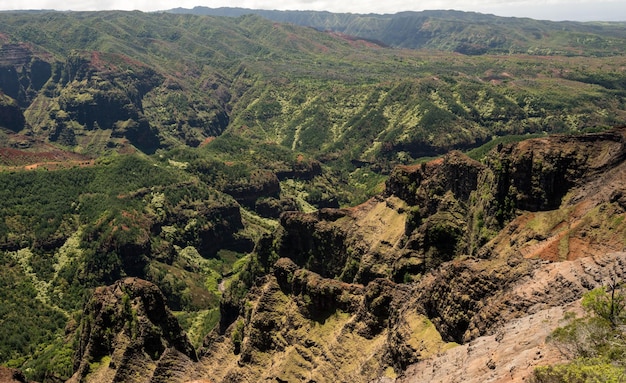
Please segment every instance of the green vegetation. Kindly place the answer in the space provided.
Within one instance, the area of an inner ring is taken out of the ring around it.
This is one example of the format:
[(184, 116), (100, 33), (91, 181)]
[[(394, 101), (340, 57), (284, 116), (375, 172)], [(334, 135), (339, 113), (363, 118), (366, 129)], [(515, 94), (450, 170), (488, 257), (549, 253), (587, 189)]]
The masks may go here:
[[(0, 14), (0, 32), (7, 36), (7, 43), (32, 42), (34, 53), (49, 52), (26, 66), (16, 80), (32, 86), (8, 92), (9, 80), (0, 87), (23, 106), (25, 120), (37, 136), (83, 153), (99, 154), (132, 145), (144, 151), (202, 145), (220, 161), (233, 162), (241, 178), (258, 168), (281, 171), (302, 153), (306, 162), (318, 160), (335, 187), (327, 191), (336, 196), (338, 204), (354, 204), (373, 194), (351, 185), (357, 171), (385, 176), (395, 165), (457, 149), (475, 148), (495, 137), (577, 131), (620, 124), (624, 119), (623, 53), (619, 49), (621, 25), (592, 26), (567, 23), (572, 32), (563, 31), (563, 25), (522, 19), (504, 22), (492, 16), (455, 13), (427, 13), (426, 18), (411, 14), (381, 17), (345, 16), (336, 20), (355, 26), (378, 19), (377, 27), (390, 24), (399, 36), (414, 38), (410, 21), (438, 31), (424, 47), (453, 50), (463, 45), (475, 50), (488, 40), (487, 50), (508, 56), (468, 56), (444, 52), (389, 49), (342, 36), (290, 25), (281, 25), (253, 15), (232, 18), (131, 12)], [(550, 49), (551, 57), (512, 54), (533, 52), (543, 54)], [(407, 48), (412, 44), (398, 42), (390, 44)], [(93, 107), (94, 103), (106, 108), (106, 114)], [(319, 185), (307, 187), (314, 195)]]
[(613, 283), (610, 291), (603, 287), (590, 291), (584, 295), (582, 304), (588, 315), (584, 317), (572, 320), (567, 326), (556, 329), (550, 338), (569, 359), (573, 360), (566, 364), (552, 366), (540, 367), (535, 370), (534, 379), (536, 383), (553, 383), (622, 382), (626, 377), (626, 366), (623, 359), (626, 354), (626, 338), (622, 327), (626, 322), (626, 299), (621, 289)]
[(395, 14), (342, 14), (312, 11), (284, 11), (231, 8), (217, 8), (196, 7), (192, 9), (177, 8), (169, 12), (237, 17), (246, 14), (256, 14), (272, 20), (308, 26), (321, 30), (331, 30), (400, 48), (448, 50), (470, 55), (493, 54), (523, 53), (541, 55), (565, 55), (572, 56), (581, 55), (600, 56), (616, 54), (622, 50), (624, 38), (624, 23), (593, 23), (541, 21), (522, 18), (503, 18), (491, 15), (454, 11), (428, 10), (420, 12), (403, 12)]
[(32, 368), (34, 372), (33, 376), (41, 380), (45, 371), (58, 373), (67, 378), (71, 372), (71, 352), (60, 352), (63, 348), (62, 330), (68, 318), (67, 314), (49, 303), (40, 299), (38, 289), (23, 272), (18, 262), (13, 258), (4, 253), (0, 252), (0, 317), (2, 321), (0, 328), (0, 361), (7, 366)]
[(523, 141), (527, 139), (536, 138), (544, 136), (544, 134), (528, 134), (524, 135), (509, 135), (501, 137), (494, 138), (488, 142), (481, 146), (468, 151), (466, 153), (469, 157), (475, 160), (481, 160), (486, 157), (487, 153), (499, 145), (506, 144)]

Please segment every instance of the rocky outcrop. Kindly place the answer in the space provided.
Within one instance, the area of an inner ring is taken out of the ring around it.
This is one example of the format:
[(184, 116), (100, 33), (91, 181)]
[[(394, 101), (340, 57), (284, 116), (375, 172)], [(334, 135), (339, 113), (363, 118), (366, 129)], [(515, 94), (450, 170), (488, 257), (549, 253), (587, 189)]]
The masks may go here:
[(346, 250), (346, 232), (338, 225), (320, 218), (319, 215), (297, 213), (299, 212), (287, 212), (281, 216), (281, 225), (284, 231), (280, 237), (280, 246), (278, 250), (278, 255), (292, 259), (299, 267), (304, 267), (325, 277), (331, 277), (339, 276), (345, 265), (348, 254)]
[(196, 353), (184, 332), (173, 315), (166, 306), (164, 297), (156, 286), (149, 282), (135, 278), (126, 278), (110, 286), (97, 288), (85, 308), (80, 328), (80, 340), (74, 362), (75, 372), (69, 382), (91, 381), (96, 375), (99, 382), (138, 382), (175, 381), (175, 370), (184, 371), (186, 365), (198, 359)]
[[(626, 253), (621, 252), (569, 261), (550, 263), (529, 262), (524, 268), (528, 270), (520, 274), (520, 266), (512, 267), (514, 271), (501, 286), (488, 287), (483, 290), (486, 294), (474, 301), (476, 286), (465, 287), (463, 283), (475, 273), (487, 285), (501, 281), (503, 274), (493, 280), (487, 276), (499, 273), (486, 266), (483, 272), (477, 271), (475, 265), (473, 273), (463, 273), (446, 280), (446, 284), (459, 287), (446, 288), (448, 292), (456, 290), (458, 295), (454, 297), (429, 290), (435, 286), (441, 292), (443, 281), (425, 280), (418, 289), (425, 295), (415, 301), (428, 306), (435, 302), (448, 313), (463, 313), (468, 316), (469, 322), (462, 345), (408, 367), (398, 382), (414, 382), (431, 381), (442, 382), (527, 381), (535, 366), (563, 362), (565, 357), (551, 344), (546, 342), (546, 337), (556, 328), (565, 324), (565, 313), (581, 315), (580, 298), (586, 291), (609, 284), (611, 279), (622, 280), (626, 277)], [(467, 311), (456, 309), (454, 301), (463, 303), (469, 307)], [(435, 321), (442, 317), (441, 313), (430, 317)], [(463, 366), (463, 371), (458, 370), (458, 366)], [(489, 261), (478, 261), (479, 265)]]
[(176, 206), (171, 207), (168, 211), (164, 222), (153, 229), (163, 231), (165, 226), (170, 230), (176, 230), (167, 234), (173, 245), (184, 247), (189, 246), (195, 246), (203, 255), (214, 256), (218, 250), (226, 248), (237, 251), (248, 252), (252, 250), (253, 245), (248, 238), (235, 238), (235, 233), (243, 228), (240, 206), (232, 200), (216, 204), (205, 201), (182, 201)]
[(273, 218), (279, 218), (283, 212), (292, 211), (297, 211), (298, 207), (296, 201), (291, 198), (281, 198), (279, 199), (271, 197), (266, 198), (258, 198), (255, 202), (254, 210), (260, 215), (264, 217)]
[[(55, 121), (67, 129), (69, 121), (78, 122), (86, 131), (111, 130), (112, 138), (125, 138), (141, 150), (148, 153), (153, 153), (159, 145), (158, 133), (151, 125), (144, 115), (142, 101), (145, 94), (163, 81), (163, 77), (153, 70), (134, 61), (122, 56), (93, 53), (90, 57), (85, 54), (75, 54), (68, 57), (56, 86), (60, 94), (58, 100), (61, 111), (54, 116)], [(114, 71), (103, 69), (107, 62), (117, 61), (119, 65), (129, 68), (125, 71)]]
[(457, 346), (432, 357), (411, 365), (394, 381), (398, 383), (416, 383), (420, 382), (459, 383), (465, 382), (480, 383), (489, 381), (496, 382), (527, 382), (536, 367), (561, 363), (567, 361), (555, 346), (545, 341), (552, 331), (565, 323), (564, 319), (566, 312), (580, 312), (579, 306), (575, 303), (567, 306), (551, 308), (508, 322), (496, 334), (480, 337), (468, 343)]
[(322, 174), (322, 170), (320, 162), (316, 160), (310, 160), (298, 159), (298, 161), (294, 162), (289, 168), (279, 169), (276, 170), (276, 175), (280, 180), (289, 179), (294, 179), (308, 180), (312, 179), (316, 176)]
[(280, 198), (280, 186), (278, 178), (273, 172), (264, 170), (256, 170), (248, 177), (232, 183), (225, 185), (223, 191), (231, 196), (241, 204), (250, 208), (254, 208), (258, 199), (263, 198)]
[(555, 136), (524, 141), (518, 144), (501, 145), (488, 156), (487, 162), (490, 172), (482, 181), (493, 178), (491, 194), (494, 198), (488, 214), (499, 218), (503, 222), (513, 217), (515, 209), (534, 211), (552, 210), (560, 207), (563, 198), (572, 188), (577, 187), (622, 162), (626, 157), (626, 129), (621, 128), (602, 133), (573, 136)]
[(437, 210), (441, 197), (449, 190), (458, 201), (467, 202), (472, 192), (477, 189), (479, 175), (486, 167), (479, 162), (473, 160), (459, 152), (454, 151), (448, 154), (440, 159), (418, 165), (396, 167), (386, 182), (385, 195), (394, 195), (402, 199), (412, 206), (422, 206), (426, 208), (424, 215), (434, 214)]
[(288, 258), (281, 258), (274, 263), (273, 274), (263, 277), (249, 292), (236, 320), (221, 334), (216, 330), (206, 338), (200, 353), (205, 376), (209, 376), (219, 382), (249, 382), (277, 378), (281, 381), (346, 381), (358, 377), (362, 381), (378, 377), (384, 370), (383, 363), (389, 318), (389, 306), (399, 306), (406, 296), (406, 288), (384, 279), (374, 281), (366, 286), (325, 278), (316, 273), (300, 267)]

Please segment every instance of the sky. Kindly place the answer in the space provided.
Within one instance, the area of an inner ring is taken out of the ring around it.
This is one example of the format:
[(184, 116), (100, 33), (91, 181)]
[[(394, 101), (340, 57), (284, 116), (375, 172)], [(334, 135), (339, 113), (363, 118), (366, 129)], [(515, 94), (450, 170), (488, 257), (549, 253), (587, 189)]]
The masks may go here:
[(309, 10), (356, 13), (395, 13), (403, 11), (414, 11), (444, 9), (452, 9), (493, 14), (501, 16), (528, 17), (544, 20), (609, 21), (626, 21), (626, 1), (622, 0), (423, 0), (419, 1), (409, 0), (365, 0), (357, 1), (323, 0), (25, 0), (0, 0), (0, 10), (45, 9), (81, 11), (86, 10), (130, 10), (153, 11), (165, 10), (177, 7), (192, 8), (196, 6), (204, 6), (213, 8), (224, 7), (234, 7), (258, 9), (295, 10)]

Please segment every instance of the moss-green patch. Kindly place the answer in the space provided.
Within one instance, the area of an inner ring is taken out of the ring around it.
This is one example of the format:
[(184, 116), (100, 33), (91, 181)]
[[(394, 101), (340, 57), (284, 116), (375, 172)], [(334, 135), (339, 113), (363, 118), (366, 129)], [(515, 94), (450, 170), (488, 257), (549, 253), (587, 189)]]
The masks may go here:
[(490, 151), (498, 145), (519, 142), (529, 139), (534, 138), (544, 137), (546, 134), (540, 134), (510, 135), (499, 137), (494, 137), (486, 143), (477, 148), (467, 151), (466, 154), (471, 158), (475, 160), (482, 160), (487, 154)]
[(396, 379), (398, 376), (393, 367), (390, 366), (386, 368), (383, 375), (384, 377), (392, 379)]
[(425, 316), (415, 313), (411, 313), (405, 316), (406, 323), (410, 329), (411, 336), (407, 342), (412, 348), (420, 353), (421, 357), (426, 358), (430, 356), (454, 347), (458, 344), (451, 342), (446, 342), (442, 339), (441, 335), (437, 330), (433, 323)]
[(185, 330), (190, 341), (195, 348), (200, 347), (205, 336), (216, 326), (219, 321), (220, 315), (218, 307), (212, 309), (186, 312), (180, 311), (174, 313), (184, 331)]
[(311, 329), (310, 333), (312, 339), (319, 338), (323, 339), (329, 336), (334, 335), (340, 330), (342, 326), (351, 316), (350, 314), (338, 310), (328, 317), (321, 323), (317, 321), (311, 321)]
[(254, 212), (244, 208), (240, 208), (242, 220), (246, 226), (241, 233), (243, 235), (248, 235), (250, 238), (257, 239), (264, 233), (269, 233), (276, 229), (279, 225), (277, 220), (266, 218), (260, 216)]
[(92, 378), (96, 378), (96, 376), (101, 375), (103, 371), (107, 370), (110, 364), (111, 360), (111, 356), (105, 355), (100, 358), (100, 359), (89, 362), (89, 371), (86, 377), (88, 381)]
[[(566, 221), (573, 211), (574, 207), (569, 207), (560, 209), (542, 212), (535, 212), (533, 217), (527, 224), (528, 227), (537, 233), (544, 235), (549, 233), (560, 224)], [(564, 225), (563, 229), (565, 229)]]
[(304, 181), (291, 179), (286, 179), (288, 180), (281, 181), (281, 191), (283, 194), (295, 199), (297, 205), (300, 211), (307, 213), (313, 212), (317, 210), (317, 209), (307, 201), (308, 194), (306, 190), (306, 184)]
[(560, 238), (558, 247), (559, 255), (559, 259), (561, 260), (565, 260), (568, 258), (569, 250), (570, 235), (570, 231), (569, 230), (564, 233), (562, 237)]
[(615, 383), (621, 383), (625, 381), (626, 377), (626, 371), (623, 366), (617, 365), (609, 361), (602, 358), (579, 358), (570, 363), (551, 366), (542, 366), (535, 369), (533, 379), (538, 383), (567, 382), (592, 382)]

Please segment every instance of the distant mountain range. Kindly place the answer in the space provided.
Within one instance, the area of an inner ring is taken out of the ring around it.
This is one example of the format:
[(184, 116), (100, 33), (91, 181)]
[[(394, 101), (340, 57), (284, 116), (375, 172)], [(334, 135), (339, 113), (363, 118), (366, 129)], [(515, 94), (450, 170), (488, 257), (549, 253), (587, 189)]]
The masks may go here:
[(172, 13), (235, 17), (251, 14), (255, 14), (273, 21), (311, 27), (323, 31), (332, 31), (380, 42), (391, 47), (418, 49), (433, 49), (459, 52), (464, 54), (511, 53), (583, 55), (593, 56), (618, 54), (626, 44), (626, 23), (621, 22), (603, 23), (566, 22), (543, 21), (526, 18), (502, 17), (478, 13), (449, 10), (439, 10), (416, 12), (402, 12), (394, 14), (368, 14), (334, 13), (322, 11), (290, 11), (264, 10), (226, 7), (220, 8), (194, 7), (193, 9), (177, 8), (166, 11)]

